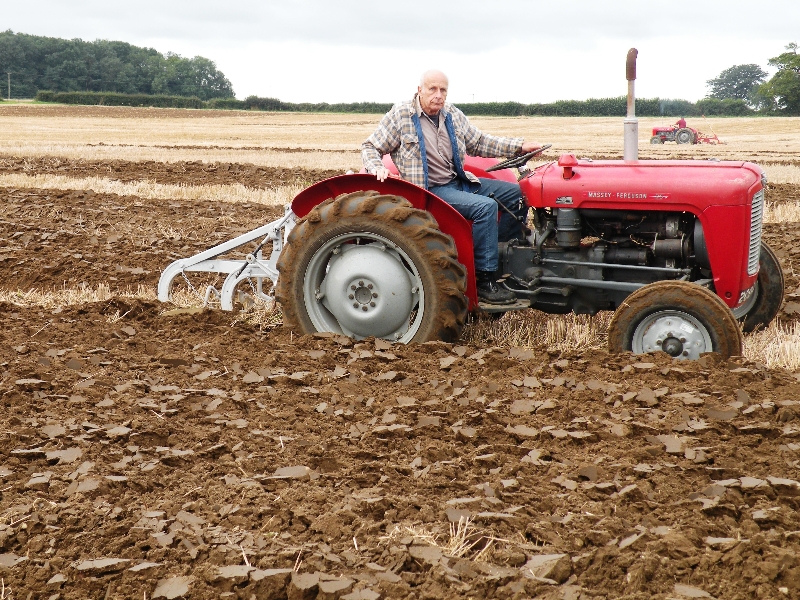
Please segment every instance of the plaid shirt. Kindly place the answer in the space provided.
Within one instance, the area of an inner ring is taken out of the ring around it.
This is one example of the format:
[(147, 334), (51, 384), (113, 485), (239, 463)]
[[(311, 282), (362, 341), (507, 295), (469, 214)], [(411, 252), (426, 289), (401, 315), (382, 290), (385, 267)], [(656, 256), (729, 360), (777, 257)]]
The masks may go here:
[[(367, 172), (374, 175), (382, 165), (382, 155), (390, 154), (402, 178), (420, 187), (425, 187), (426, 175), (420, 149), (420, 145), (413, 119), (415, 114), (420, 115), (421, 109), (416, 94), (412, 100), (396, 104), (381, 120), (376, 130), (362, 145), (362, 161)], [(443, 120), (449, 113), (453, 124), (459, 156), (462, 166), (466, 154), (485, 157), (510, 157), (522, 148), (523, 138), (509, 138), (493, 136), (484, 133), (472, 125), (462, 111), (447, 102), (440, 113)], [(476, 177), (467, 171), (466, 175), (470, 180), (477, 181)]]

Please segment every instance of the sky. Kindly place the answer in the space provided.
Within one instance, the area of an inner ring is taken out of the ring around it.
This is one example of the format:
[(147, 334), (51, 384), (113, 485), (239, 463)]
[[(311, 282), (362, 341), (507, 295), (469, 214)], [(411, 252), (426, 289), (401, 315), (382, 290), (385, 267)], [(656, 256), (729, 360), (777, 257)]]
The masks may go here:
[(422, 72), (433, 67), (449, 75), (451, 102), (517, 101), (528, 104), (626, 95), (625, 60), (629, 48), (638, 48), (636, 95), (640, 98), (660, 97), (696, 101), (708, 95), (707, 81), (733, 65), (754, 63), (773, 74), (767, 60), (782, 53), (789, 42), (800, 42), (800, 0), (674, 0), (670, 2), (647, 0), (493, 0), (378, 1), (334, 0), (141, 0), (125, 3), (102, 0), (38, 0), (31, 2), (3, 1), (0, 29), (50, 37), (118, 40), (188, 57), (201, 56), (211, 59), (230, 80), (239, 99), (254, 95), (292, 102), (394, 102), (412, 97)]

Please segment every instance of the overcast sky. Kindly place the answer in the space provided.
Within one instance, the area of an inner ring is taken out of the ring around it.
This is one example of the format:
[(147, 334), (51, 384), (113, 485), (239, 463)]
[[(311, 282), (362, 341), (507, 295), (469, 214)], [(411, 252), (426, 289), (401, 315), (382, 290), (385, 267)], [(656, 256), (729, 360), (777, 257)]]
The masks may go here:
[(238, 98), (254, 95), (275, 97), (285, 101), (336, 102), (370, 101), (393, 102), (412, 96), (421, 72), (431, 67), (445, 71), (450, 77), (449, 101), (458, 102), (512, 100), (527, 103), (626, 95), (625, 58), (630, 47), (639, 49), (637, 96), (697, 100), (707, 95), (706, 81), (732, 65), (754, 63), (771, 72), (766, 63), (792, 41), (800, 42), (800, 0), (679, 0), (656, 2), (649, 0), (499, 0), (379, 1), (331, 0), (141, 0), (125, 3), (102, 0), (39, 0), (28, 2), (5, 0), (0, 17), (0, 29), (51, 37), (119, 40), (189, 57), (200, 55), (213, 60), (231, 81)]

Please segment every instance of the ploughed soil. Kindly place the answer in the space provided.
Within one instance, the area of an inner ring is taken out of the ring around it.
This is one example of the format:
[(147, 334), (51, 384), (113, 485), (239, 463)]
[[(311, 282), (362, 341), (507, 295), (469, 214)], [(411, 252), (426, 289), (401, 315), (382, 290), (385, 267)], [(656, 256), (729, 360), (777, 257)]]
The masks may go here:
[(161, 202), (143, 200), (137, 197), (95, 193), (91, 191), (12, 189), (4, 188), (1, 193), (0, 214), (0, 280), (6, 289), (26, 291), (33, 288), (42, 290), (83, 285), (95, 287), (99, 284), (109, 285), (112, 290), (131, 288), (135, 291), (138, 284), (155, 285), (163, 268), (173, 260), (189, 256), (250, 230), (283, 214), (283, 208), (249, 204), (169, 200)]
[(23, 104), (0, 105), (0, 116), (22, 116), (27, 118), (44, 117), (114, 118), (137, 119), (170, 118), (185, 118), (189, 119), (204, 118), (208, 119), (237, 117), (242, 114), (233, 111), (172, 108), (144, 107), (61, 105), (40, 105), (34, 107)]
[[(27, 118), (46, 117), (71, 118), (77, 118), (164, 119), (174, 119), (178, 118), (193, 119), (241, 119), (246, 112), (239, 110), (198, 109), (149, 107), (106, 106), (43, 104), (36, 105), (24, 104), (0, 104), (0, 116), (19, 116)], [(372, 125), (376, 122), (375, 115), (364, 115), (363, 120), (346, 122), (355, 125)], [(330, 122), (334, 125), (341, 125), (342, 121), (335, 116)], [(314, 120), (313, 125), (317, 126), (326, 123)], [(303, 127), (304, 123), (293, 124), (294, 127)], [(318, 116), (324, 119), (324, 114)]]
[(285, 185), (307, 185), (343, 173), (339, 170), (303, 170), (267, 167), (248, 164), (190, 161), (165, 162), (151, 161), (99, 160), (95, 161), (68, 159), (57, 157), (28, 157), (0, 156), (0, 174), (16, 173), (21, 174), (52, 175), (79, 178), (100, 177), (125, 183), (136, 181), (149, 181), (160, 184), (187, 185), (192, 186), (238, 184), (252, 188), (273, 188)]
[[(478, 348), (442, 343), (403, 346), (324, 335), (300, 337), (280, 327), (260, 329), (219, 310), (173, 310), (161, 304), (118, 298), (103, 302), (49, 309), (0, 304), (0, 573), (7, 598), (418, 598), (800, 598), (800, 382), (793, 374), (737, 358), (725, 360), (710, 354), (695, 363), (675, 362), (659, 355), (555, 354), (544, 348)], [(162, 267), (276, 217), (283, 211), (256, 205), (164, 201), (79, 192), (0, 189), (0, 272), (5, 290), (108, 285), (114, 290), (156, 283)], [(787, 281), (787, 298), (780, 319), (793, 320), (800, 307), (792, 266), (800, 236), (800, 224), (765, 225), (765, 239), (781, 258)], [(770, 202), (797, 198), (795, 186), (770, 186)]]

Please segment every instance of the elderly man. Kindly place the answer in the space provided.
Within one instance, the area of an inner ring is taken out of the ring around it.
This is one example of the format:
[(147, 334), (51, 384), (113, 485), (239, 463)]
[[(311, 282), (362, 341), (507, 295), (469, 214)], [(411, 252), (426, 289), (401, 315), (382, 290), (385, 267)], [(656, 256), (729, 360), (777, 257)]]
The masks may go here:
[(465, 155), (492, 157), (509, 157), (538, 149), (541, 145), (518, 138), (506, 138), (487, 135), (474, 127), (460, 110), (446, 102), (448, 79), (445, 74), (437, 70), (429, 70), (423, 74), (416, 94), (412, 100), (396, 104), (382, 119), (377, 129), (362, 145), (362, 159), (366, 170), (383, 182), (390, 174), (381, 161), (383, 154), (390, 154), (402, 178), (430, 191), (452, 206), (467, 219), (472, 220), (478, 298), (483, 302), (495, 304), (512, 304), (515, 298), (512, 292), (497, 286), (495, 275), (498, 265), (498, 241), (506, 241), (521, 234), (520, 222), (504, 211), (498, 228), (498, 208), (495, 199), (524, 219), (527, 213), (519, 186), (508, 182), (476, 177), (463, 169)]

